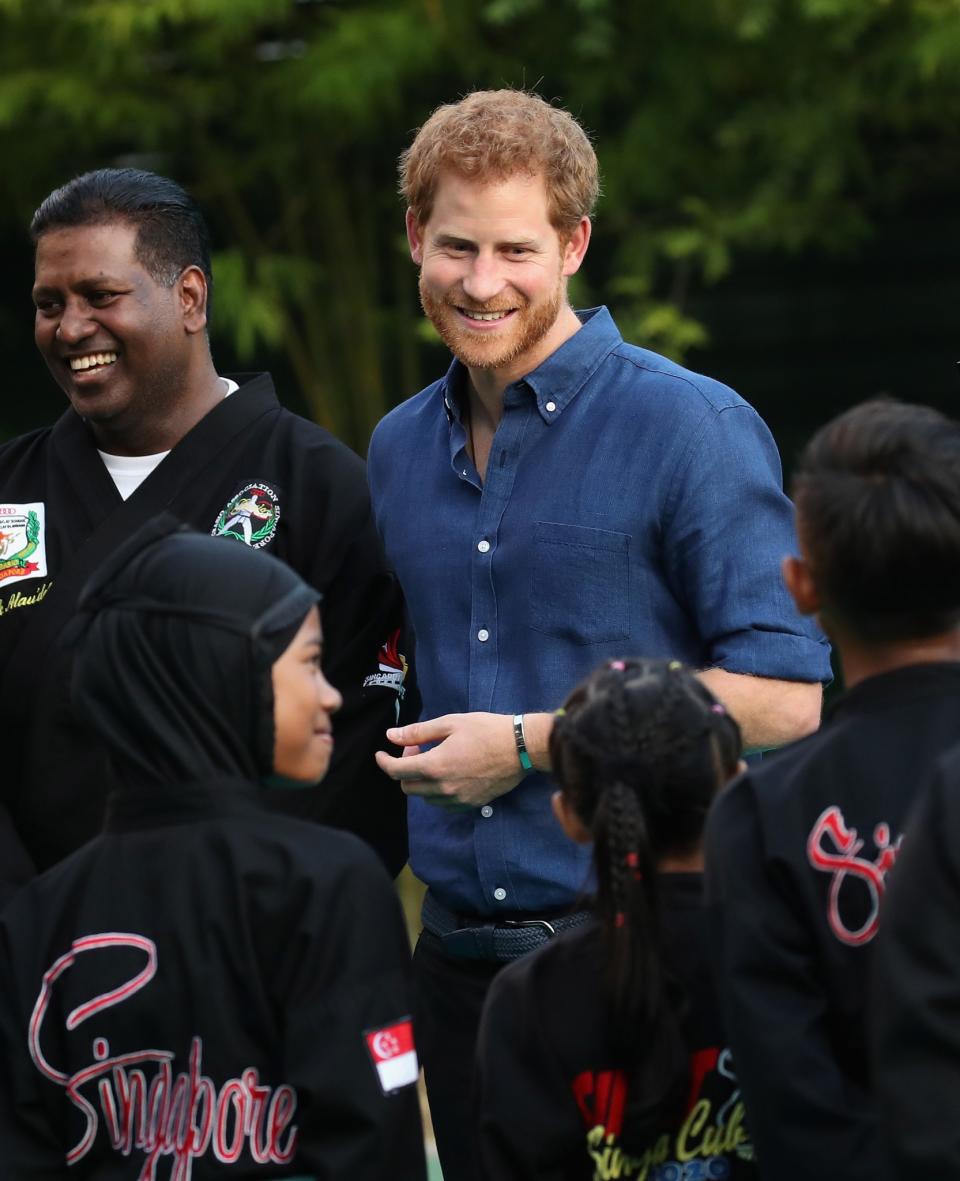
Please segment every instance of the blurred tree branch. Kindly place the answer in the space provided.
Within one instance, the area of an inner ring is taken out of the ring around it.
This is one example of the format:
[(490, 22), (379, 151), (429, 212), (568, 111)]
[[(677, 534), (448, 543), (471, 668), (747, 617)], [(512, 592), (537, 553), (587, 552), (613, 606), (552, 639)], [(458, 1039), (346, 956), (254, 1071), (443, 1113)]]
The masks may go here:
[(918, 187), (935, 186), (957, 172), (960, 111), (960, 4), (955, 0), (642, 0), (351, 0), (0, 0), (0, 145), (6, 164), (0, 220), (23, 227), (41, 196), (79, 170), (121, 162), (141, 163), (173, 175), (193, 192), (211, 217), (218, 242), (214, 331), (244, 361), (278, 349), (287, 357), (314, 416), (361, 449), (376, 419), (435, 372), (420, 373), (423, 350), (413, 268), (402, 259), (402, 210), (395, 192), (395, 158), (432, 107), (477, 86), (529, 85), (571, 109), (596, 136), (604, 180), (594, 248), (575, 295), (610, 302), (626, 335), (677, 356), (704, 343), (707, 332), (687, 311), (690, 294), (726, 275), (747, 250), (855, 249), (869, 234), (875, 214)]

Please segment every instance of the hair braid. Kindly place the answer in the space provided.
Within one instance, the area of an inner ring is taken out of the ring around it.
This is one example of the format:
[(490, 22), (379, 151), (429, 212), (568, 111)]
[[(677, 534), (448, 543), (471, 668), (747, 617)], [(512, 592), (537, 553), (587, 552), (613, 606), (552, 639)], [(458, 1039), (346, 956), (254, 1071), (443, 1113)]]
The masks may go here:
[(656, 883), (659, 861), (668, 853), (685, 852), (699, 845), (708, 806), (720, 783), (734, 773), (741, 748), (738, 726), (693, 674), (671, 661), (616, 661), (596, 671), (570, 695), (555, 723), (550, 745), (555, 774), (566, 798), (593, 835), (597, 893), (596, 905), (602, 933), (604, 986), (611, 1036), (631, 1074), (626, 1134), (638, 1144), (685, 1094), (686, 1064), (680, 1025), (684, 1001), (671, 974), (662, 944)]

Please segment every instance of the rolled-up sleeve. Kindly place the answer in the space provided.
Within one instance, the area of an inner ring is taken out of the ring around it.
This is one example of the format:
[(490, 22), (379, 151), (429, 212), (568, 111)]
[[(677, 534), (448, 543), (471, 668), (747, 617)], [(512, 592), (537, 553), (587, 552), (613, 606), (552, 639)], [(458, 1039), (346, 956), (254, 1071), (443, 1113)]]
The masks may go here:
[(789, 680), (813, 682), (830, 680), (829, 644), (813, 622), (799, 616), (779, 573), (783, 557), (797, 553), (792, 504), (783, 492), (779, 454), (768, 429), (753, 409), (742, 403), (707, 411), (676, 472), (665, 519), (665, 553), (671, 589), (698, 625), (705, 659), (713, 666), (732, 672)]

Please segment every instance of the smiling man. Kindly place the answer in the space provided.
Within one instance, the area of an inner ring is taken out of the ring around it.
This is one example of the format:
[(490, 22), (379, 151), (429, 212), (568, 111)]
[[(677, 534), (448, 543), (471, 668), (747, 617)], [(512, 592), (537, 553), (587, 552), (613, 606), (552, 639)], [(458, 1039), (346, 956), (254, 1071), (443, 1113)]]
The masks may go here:
[(588, 854), (566, 841), (550, 813), (547, 746), (551, 710), (600, 661), (625, 655), (675, 658), (695, 667), (737, 718), (751, 747), (775, 746), (815, 729), (829, 664), (826, 643), (794, 610), (779, 577), (780, 560), (794, 549), (790, 504), (783, 494), (777, 449), (758, 415), (729, 388), (624, 342), (605, 308), (576, 313), (567, 301), (567, 282), (586, 256), (598, 187), (597, 160), (585, 132), (570, 115), (526, 92), (478, 92), (436, 111), (421, 129), (400, 164), (411, 256), (419, 268), (422, 306), (455, 357), (446, 376), (394, 410), (376, 429), (368, 458), (377, 524), (405, 592), (417, 639), (418, 678), (425, 708), (420, 722), (389, 733), (406, 748), (402, 760), (380, 753), (378, 761), (408, 792), (412, 866), (429, 887), (415, 960), (422, 997), (418, 1033), (444, 1170), (455, 1181), (473, 1175), (469, 1122), (470, 1073), (477, 1022), (486, 987), (500, 966), (584, 915), (569, 917), (585, 884)]
[(70, 659), (57, 640), (86, 581), (126, 537), (157, 512), (168, 510), (196, 529), (274, 553), (324, 594), (325, 670), (344, 695), (331, 771), (321, 788), (276, 794), (284, 810), (353, 830), (371, 842), (394, 874), (406, 858), (402, 796), (372, 759), (385, 727), (395, 720), (397, 680), (382, 677), (380, 649), (395, 651), (402, 606), (372, 521), (362, 461), (326, 432), (280, 407), (268, 374), (221, 377), (214, 366), (207, 336), (212, 279), (206, 226), (194, 202), (175, 182), (144, 171), (111, 169), (85, 174), (49, 195), (36, 212), (31, 229), (36, 246), (35, 337), (40, 353), (71, 406), (56, 424), (0, 446), (0, 699), (6, 734), (0, 817), (0, 898), (98, 833), (111, 780), (98, 747), (69, 706)]

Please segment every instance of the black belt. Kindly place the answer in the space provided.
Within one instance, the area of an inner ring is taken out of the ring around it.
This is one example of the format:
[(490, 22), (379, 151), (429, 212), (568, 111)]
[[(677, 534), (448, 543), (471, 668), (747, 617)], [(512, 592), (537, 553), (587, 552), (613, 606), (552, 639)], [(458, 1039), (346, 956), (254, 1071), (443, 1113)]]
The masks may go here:
[(421, 909), (424, 928), (440, 940), (446, 953), (454, 958), (507, 962), (518, 958), (542, 945), (561, 932), (581, 925), (592, 918), (591, 911), (582, 911), (556, 917), (542, 918), (471, 920), (457, 915), (440, 904), (428, 890)]

